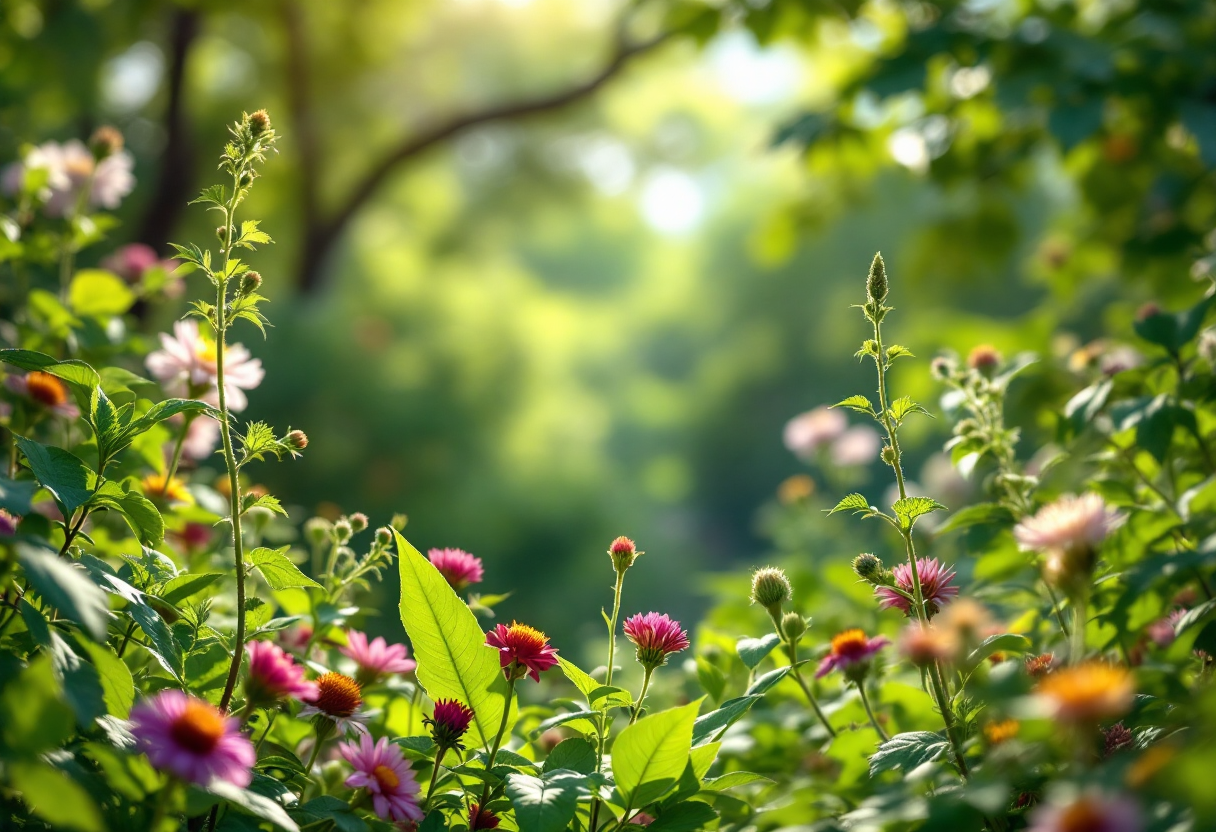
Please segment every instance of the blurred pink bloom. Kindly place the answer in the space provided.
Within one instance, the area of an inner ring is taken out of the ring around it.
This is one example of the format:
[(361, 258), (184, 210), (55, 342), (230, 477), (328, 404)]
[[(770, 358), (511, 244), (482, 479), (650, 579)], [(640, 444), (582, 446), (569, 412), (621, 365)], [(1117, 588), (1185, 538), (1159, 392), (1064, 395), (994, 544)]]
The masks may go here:
[(822, 659), (814, 677), (820, 678), (835, 670), (839, 670), (851, 681), (858, 681), (868, 668), (869, 660), (883, 648), (890, 644), (890, 640), (883, 636), (868, 638), (861, 629), (850, 629), (838, 634), (832, 639), (830, 652)]
[(1164, 648), (1170, 646), (1175, 640), (1177, 635), (1176, 630), (1177, 625), (1185, 615), (1186, 609), (1176, 609), (1167, 616), (1152, 623), (1147, 627), (1148, 637), (1159, 647)]
[(1038, 807), (1031, 814), (1028, 832), (1140, 832), (1144, 827), (1143, 815), (1138, 803), (1129, 797), (1091, 792), (1067, 803), (1054, 803)]
[(62, 144), (50, 141), (31, 149), (21, 162), (8, 166), (5, 170), (0, 185), (7, 194), (16, 193), (21, 187), (27, 170), (46, 170), (47, 184), (42, 196), (46, 200), (45, 208), (47, 215), (64, 216), (73, 211), (85, 188), (89, 189), (88, 203), (92, 207), (115, 209), (124, 197), (134, 189), (133, 158), (125, 151), (119, 151), (97, 163), (92, 153), (80, 140), (71, 140)]
[(254, 640), (245, 645), (248, 656), (248, 675), (245, 685), (246, 698), (258, 704), (268, 705), (286, 697), (308, 701), (317, 697), (317, 684), (304, 680), (304, 667), (298, 664), (279, 647), (269, 642)]
[(1023, 550), (1047, 551), (1061, 551), (1096, 548), (1122, 521), (1124, 516), (1107, 507), (1102, 497), (1091, 492), (1079, 496), (1065, 495), (1039, 509), (1036, 514), (1021, 521), (1013, 530), (1016, 541)]
[(301, 652), (305, 650), (312, 638), (313, 628), (307, 624), (298, 624), (279, 632), (279, 640), (286, 649), (295, 652)]
[(15, 534), (20, 520), (21, 519), (4, 509), (0, 509), (0, 536), (11, 536)]
[(131, 283), (138, 282), (146, 271), (161, 264), (161, 260), (154, 249), (142, 243), (132, 243), (120, 247), (101, 261), (102, 267), (118, 275)]
[(866, 425), (858, 425), (849, 429), (831, 445), (831, 457), (834, 464), (841, 467), (867, 465), (877, 459), (881, 449), (881, 440), (877, 431)]
[(821, 406), (792, 418), (786, 423), (783, 433), (784, 446), (801, 459), (808, 460), (812, 458), (818, 449), (833, 442), (843, 434), (848, 426), (848, 420), (844, 413), (826, 406)]
[(256, 759), (254, 747), (240, 731), (239, 720), (224, 715), (210, 703), (169, 688), (143, 700), (131, 709), (131, 729), (139, 747), (148, 757), (153, 766), (188, 782), (204, 786), (216, 778), (243, 787), (252, 782), (251, 768)]
[(366, 685), (385, 675), (397, 673), (408, 673), (416, 669), (416, 662), (408, 657), (408, 651), (404, 644), (388, 645), (383, 637), (376, 637), (370, 641), (364, 633), (354, 630), (347, 630), (347, 646), (340, 648), (340, 652), (355, 661), (359, 667), (357, 677), (360, 685)]
[[(943, 565), (935, 558), (917, 558), (917, 564), (922, 593), (930, 616), (934, 615), (947, 603), (959, 594), (959, 588), (952, 583), (956, 573), (949, 567)], [(875, 590), (875, 595), (880, 601), (880, 609), (900, 608), (907, 615), (911, 610), (911, 605), (909, 601), (890, 587), (878, 586)], [(914, 586), (910, 564), (905, 562), (895, 566), (892, 570), (896, 587), (909, 594), (913, 594)]]
[(688, 649), (689, 641), (686, 632), (681, 629), (679, 622), (671, 619), (666, 615), (655, 612), (651, 612), (644, 615), (639, 612), (625, 621), (623, 629), (626, 636), (636, 647), (637, 659), (645, 668), (651, 669), (666, 663), (668, 655)]
[(77, 418), (80, 414), (80, 410), (72, 401), (66, 384), (56, 376), (40, 371), (31, 371), (25, 374), (10, 374), (5, 379), (6, 386), (12, 391), (46, 408), (56, 415), (71, 419)]
[[(219, 405), (216, 369), (217, 350), (214, 340), (200, 334), (196, 320), (187, 320), (174, 323), (174, 335), (160, 333), (162, 349), (148, 354), (146, 366), (170, 395), (185, 398), (197, 398), (215, 406)], [(248, 401), (243, 391), (256, 388), (265, 376), (260, 360), (251, 357), (247, 349), (240, 344), (230, 344), (225, 351), (225, 392), (229, 409), (235, 412), (243, 411), (247, 407)]]
[(374, 811), (381, 819), (393, 821), (421, 821), (424, 815), (417, 802), (420, 788), (409, 761), (405, 760), (401, 748), (384, 738), (374, 742), (366, 733), (356, 742), (339, 743), (339, 752), (355, 770), (346, 780), (345, 785), (350, 788), (366, 788), (371, 797)]
[(428, 551), (428, 558), (455, 591), (460, 592), (471, 584), (480, 583), (484, 576), (482, 560), (458, 548), (435, 548)]

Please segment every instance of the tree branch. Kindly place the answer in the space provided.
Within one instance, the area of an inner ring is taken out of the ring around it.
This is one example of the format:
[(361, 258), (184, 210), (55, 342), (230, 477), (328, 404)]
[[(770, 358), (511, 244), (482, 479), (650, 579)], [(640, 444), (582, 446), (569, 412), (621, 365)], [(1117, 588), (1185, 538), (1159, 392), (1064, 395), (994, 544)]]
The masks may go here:
[(319, 288), (326, 260), (351, 220), (373, 196), (384, 181), (398, 166), (462, 132), (474, 127), (494, 122), (521, 118), (557, 110), (590, 96), (615, 76), (634, 58), (652, 50), (671, 37), (670, 31), (638, 44), (630, 44), (621, 39), (611, 58), (595, 75), (567, 89), (529, 100), (490, 107), (484, 110), (460, 116), (407, 139), (389, 152), (368, 171), (333, 214), (305, 231), (302, 259), (298, 267), (297, 285), (302, 293), (308, 294)]

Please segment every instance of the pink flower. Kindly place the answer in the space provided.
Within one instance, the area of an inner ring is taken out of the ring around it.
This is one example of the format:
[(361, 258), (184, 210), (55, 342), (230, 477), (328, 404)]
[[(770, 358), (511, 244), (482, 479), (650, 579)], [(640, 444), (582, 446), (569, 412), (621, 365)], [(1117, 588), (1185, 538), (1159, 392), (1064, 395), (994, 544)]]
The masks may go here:
[(651, 612), (644, 615), (639, 613), (626, 620), (624, 624), (624, 632), (627, 637), (636, 647), (637, 659), (648, 671), (665, 664), (669, 655), (685, 650), (690, 646), (687, 633), (680, 628), (679, 622), (674, 621), (664, 614)]
[(878, 432), (866, 425), (858, 425), (849, 429), (831, 445), (831, 457), (834, 464), (841, 467), (857, 466), (870, 464), (878, 457), (882, 444)]
[(245, 685), (246, 696), (251, 702), (268, 705), (288, 696), (307, 702), (317, 697), (317, 685), (304, 679), (304, 667), (298, 664), (279, 647), (269, 642), (254, 640), (245, 645), (249, 660), (249, 670)]
[(293, 652), (302, 652), (307, 648), (312, 639), (313, 629), (309, 624), (298, 624), (281, 631), (278, 637), (280, 642), (289, 650)]
[(479, 583), (483, 580), (484, 572), (480, 559), (458, 548), (436, 548), (428, 550), (428, 558), (455, 591), (460, 592), (471, 584)]
[[(185, 398), (196, 398), (218, 407), (218, 394), (216, 364), (217, 348), (214, 340), (200, 334), (196, 320), (185, 320), (174, 323), (174, 335), (160, 334), (162, 349), (147, 355), (146, 366), (170, 395)], [(229, 344), (225, 352), (225, 393), (229, 409), (235, 412), (243, 411), (249, 403), (243, 391), (257, 388), (265, 375), (260, 360), (252, 358), (248, 350), (240, 344)]]
[(487, 644), (500, 650), (500, 660), (502, 668), (515, 678), (520, 678), (524, 675), (530, 675), (533, 680), (539, 682), (539, 673), (557, 664), (557, 650), (548, 644), (548, 639), (543, 632), (524, 624), (514, 622), (509, 626), (498, 624), (486, 637)]
[(132, 243), (120, 247), (103, 259), (101, 265), (105, 268), (132, 283), (138, 282), (145, 272), (156, 266), (161, 265), (161, 261), (155, 250), (143, 243)]
[(117, 208), (123, 197), (132, 192), (135, 182), (132, 172), (133, 159), (129, 153), (122, 151), (110, 155), (98, 162), (91, 151), (80, 141), (74, 139), (62, 144), (51, 141), (31, 149), (20, 163), (9, 166), (4, 172), (3, 189), (11, 194), (21, 189), (27, 170), (46, 170), (48, 183), (40, 195), (45, 201), (45, 212), (51, 216), (65, 216), (74, 211), (83, 191), (88, 188), (88, 202), (91, 207)]
[(10, 390), (65, 418), (74, 419), (80, 415), (80, 410), (71, 400), (67, 385), (60, 379), (52, 374), (39, 371), (31, 371), (23, 375), (13, 374), (5, 377), (5, 384)]
[(359, 667), (357, 678), (361, 686), (372, 683), (381, 676), (396, 673), (407, 673), (416, 669), (416, 662), (408, 657), (408, 651), (404, 644), (388, 645), (385, 639), (379, 636), (370, 641), (364, 633), (354, 630), (347, 630), (347, 646), (340, 648), (340, 652), (355, 661)]
[(786, 448), (800, 458), (806, 460), (811, 459), (818, 449), (833, 442), (845, 432), (848, 426), (848, 420), (844, 413), (826, 406), (821, 406), (792, 418), (786, 425), (783, 432), (783, 440)]
[(20, 518), (3, 509), (0, 509), (0, 536), (11, 536), (15, 535), (20, 521)]
[(416, 798), (421, 790), (409, 761), (405, 760), (401, 748), (384, 738), (374, 742), (369, 735), (364, 734), (355, 742), (339, 743), (339, 752), (355, 770), (344, 782), (349, 788), (366, 788), (371, 797), (375, 813), (382, 820), (420, 822), (424, 816)]
[[(959, 594), (959, 589), (951, 583), (956, 573), (949, 567), (944, 566), (935, 558), (917, 558), (917, 564), (922, 593), (930, 616), (934, 615), (947, 603)], [(889, 586), (877, 586), (874, 593), (880, 602), (880, 609), (898, 608), (906, 614), (911, 613), (911, 603)], [(905, 562), (895, 566), (892, 570), (896, 587), (911, 595), (914, 588), (910, 564)]]
[(1043, 507), (1034, 515), (1025, 519), (1014, 528), (1014, 536), (1021, 549), (1044, 552), (1094, 549), (1123, 521), (1123, 515), (1107, 507), (1102, 497), (1091, 492), (1078, 496), (1066, 495)]
[(424, 719), (423, 722), (431, 727), (432, 736), (436, 744), (444, 749), (463, 748), (461, 741), (474, 716), (474, 712), (459, 701), (447, 699), (440, 699), (435, 702), (432, 716)]
[(1169, 646), (1176, 640), (1176, 626), (1186, 614), (1186, 609), (1176, 609), (1167, 616), (1152, 623), (1147, 627), (1148, 637), (1159, 647), (1164, 648)]
[(869, 639), (861, 629), (851, 629), (840, 633), (832, 639), (830, 651), (821, 662), (816, 673), (816, 678), (820, 678), (832, 671), (839, 669), (850, 681), (859, 682), (865, 675), (869, 668), (870, 659), (880, 650), (891, 642), (886, 637), (878, 636)]
[(132, 731), (139, 747), (148, 757), (153, 766), (191, 783), (206, 785), (216, 778), (242, 787), (247, 786), (252, 780), (251, 768), (257, 758), (254, 747), (240, 731), (238, 720), (226, 716), (208, 702), (168, 688), (136, 704), (131, 711)]
[[(220, 441), (220, 428), (219, 423), (212, 419), (204, 417), (196, 417), (189, 424), (183, 444), (182, 449), (183, 456), (197, 462), (205, 459), (212, 455)], [(167, 456), (171, 457), (173, 449), (171, 442), (167, 447)]]
[(1138, 802), (1128, 797), (1090, 792), (1068, 803), (1054, 803), (1038, 807), (1031, 814), (1028, 832), (1140, 832), (1144, 827), (1143, 815)]

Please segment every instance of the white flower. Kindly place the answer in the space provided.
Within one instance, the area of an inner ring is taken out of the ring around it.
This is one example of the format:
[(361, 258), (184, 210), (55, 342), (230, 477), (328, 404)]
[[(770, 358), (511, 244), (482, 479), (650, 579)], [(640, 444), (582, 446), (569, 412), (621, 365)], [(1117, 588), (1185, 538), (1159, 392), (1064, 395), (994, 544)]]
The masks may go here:
[[(196, 321), (188, 320), (175, 322), (173, 335), (160, 333), (162, 348), (148, 355), (146, 363), (149, 370), (172, 396), (200, 399), (215, 406), (219, 405), (216, 369), (216, 346), (214, 341), (200, 334)], [(248, 401), (243, 391), (256, 388), (265, 376), (259, 359), (252, 358), (248, 350), (239, 344), (228, 345), (225, 351), (225, 391), (228, 408), (237, 413), (247, 407)]]
[(784, 427), (783, 438), (786, 448), (799, 457), (808, 460), (821, 447), (834, 441), (844, 433), (848, 425), (846, 416), (841, 412), (825, 406), (821, 406), (792, 418)]
[(98, 162), (86, 146), (77, 139), (65, 143), (47, 142), (30, 150), (21, 162), (5, 169), (1, 185), (6, 193), (12, 194), (19, 190), (26, 172), (32, 170), (46, 170), (47, 182), (42, 196), (45, 200), (45, 212), (52, 216), (64, 216), (74, 209), (84, 189), (88, 188), (88, 205), (113, 210), (134, 187), (133, 158), (125, 151), (120, 151)]
[(867, 425), (857, 425), (844, 432), (831, 446), (831, 456), (834, 464), (843, 467), (869, 464), (877, 458), (880, 452), (882, 443), (877, 431)]
[(1096, 548), (1123, 520), (1123, 515), (1108, 507), (1098, 494), (1088, 493), (1080, 496), (1066, 495), (1043, 507), (1034, 515), (1025, 519), (1014, 528), (1014, 535), (1021, 549), (1040, 551), (1064, 551)]

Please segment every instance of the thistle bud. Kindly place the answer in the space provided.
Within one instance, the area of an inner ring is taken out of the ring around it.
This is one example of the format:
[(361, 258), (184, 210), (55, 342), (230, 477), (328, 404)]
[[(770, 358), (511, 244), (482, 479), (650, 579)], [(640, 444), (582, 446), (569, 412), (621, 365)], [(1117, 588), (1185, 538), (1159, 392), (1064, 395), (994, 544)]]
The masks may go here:
[(283, 442), (290, 448), (295, 451), (301, 451), (308, 447), (309, 441), (307, 435), (301, 430), (296, 429), (291, 431), (283, 438)]
[(350, 521), (346, 516), (336, 521), (332, 527), (332, 533), (335, 540), (340, 544), (344, 544), (349, 541), (353, 533), (353, 529)]
[(933, 359), (930, 365), (931, 376), (938, 381), (943, 381), (948, 380), (953, 370), (953, 365), (949, 358), (940, 356)]
[(382, 548), (386, 548), (392, 543), (393, 537), (392, 529), (388, 527), (381, 527), (376, 531), (375, 538), (376, 545)]
[(252, 137), (256, 139), (259, 138), (271, 130), (271, 123), (266, 109), (259, 109), (248, 116), (248, 121)]
[(226, 238), (227, 232), (227, 226), (218, 226), (215, 230), (216, 238), (223, 242)]
[(882, 560), (872, 553), (861, 553), (853, 560), (852, 567), (855, 573), (862, 579), (873, 585), (882, 585), (886, 583), (884, 579), (886, 572)]
[(782, 569), (774, 567), (763, 567), (753, 572), (751, 595), (752, 602), (763, 606), (775, 618), (779, 616), (782, 604), (790, 599), (792, 591), (790, 583)]
[(327, 520), (321, 517), (313, 517), (306, 521), (304, 525), (304, 531), (307, 538), (313, 545), (320, 545), (330, 540), (332, 532), (332, 524)]
[(642, 552), (638, 551), (634, 542), (629, 538), (621, 536), (612, 541), (608, 552), (612, 561), (614, 570), (619, 574), (628, 569)]
[(893, 467), (896, 462), (896, 454), (894, 448), (889, 445), (884, 445), (881, 454), (882, 461), (888, 465)]
[(262, 284), (263, 280), (259, 272), (253, 271), (247, 271), (242, 276), (239, 292), (243, 296), (247, 296), (257, 291)]
[(982, 375), (990, 378), (999, 366), (1002, 359), (1001, 354), (989, 344), (981, 344), (972, 349), (967, 360), (968, 366)]
[(359, 533), (368, 528), (369, 522), (367, 515), (361, 512), (357, 512), (347, 516), (353, 533)]
[(876, 253), (871, 264), (867, 280), (867, 292), (869, 299), (880, 304), (886, 297), (888, 293), (888, 281), (884, 261), (880, 253)]
[(399, 531), (404, 529), (408, 522), (408, 515), (404, 513), (394, 513), (390, 521), (390, 527)]
[(785, 614), (781, 621), (781, 627), (782, 633), (786, 639), (791, 644), (797, 644), (807, 630), (807, 622), (799, 613), (791, 611)]
[(123, 134), (115, 127), (108, 125), (103, 125), (94, 132), (88, 142), (95, 159), (99, 161), (114, 155), (122, 151), (124, 144)]

